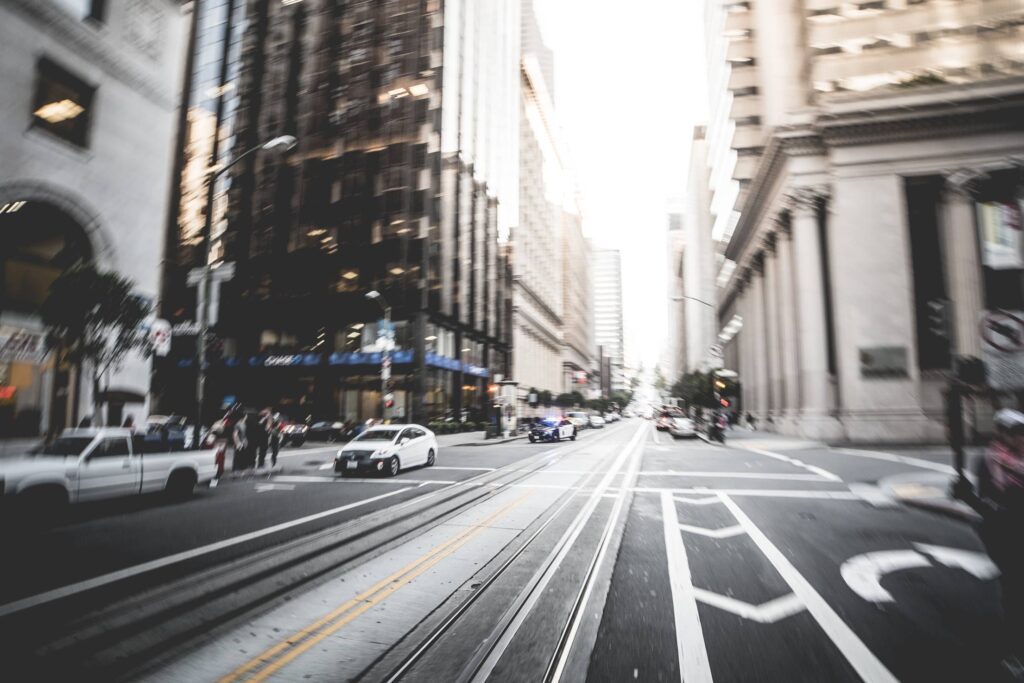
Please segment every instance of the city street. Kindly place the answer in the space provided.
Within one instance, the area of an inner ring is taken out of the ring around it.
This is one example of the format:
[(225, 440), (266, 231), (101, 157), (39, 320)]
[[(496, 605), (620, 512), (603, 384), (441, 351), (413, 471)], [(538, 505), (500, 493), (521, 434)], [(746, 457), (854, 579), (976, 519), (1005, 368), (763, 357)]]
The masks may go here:
[(182, 504), (147, 501), (92, 507), (39, 537), (16, 534), (5, 541), (2, 619), (6, 660), (37, 673), (79, 672), (114, 679), (174, 681), (313, 680), (847, 680), (998, 680), (999, 591), (995, 571), (968, 523), (901, 505), (876, 484), (892, 476), (942, 470), (946, 464), (934, 458), (847, 450), (733, 430), (727, 447), (673, 439), (646, 421), (634, 420), (583, 432), (576, 443), (546, 444), (512, 443), (443, 448), (436, 466), (406, 471), (392, 479), (336, 479), (328, 468), (335, 447), (311, 446), (283, 452), (281, 473), (229, 479)]

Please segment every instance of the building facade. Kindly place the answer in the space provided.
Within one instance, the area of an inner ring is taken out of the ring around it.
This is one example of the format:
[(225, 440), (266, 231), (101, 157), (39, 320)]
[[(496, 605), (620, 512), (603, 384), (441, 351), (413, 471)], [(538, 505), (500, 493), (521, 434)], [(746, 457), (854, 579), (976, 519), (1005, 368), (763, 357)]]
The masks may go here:
[(602, 393), (608, 394), (626, 390), (627, 386), (625, 378), (621, 254), (617, 249), (597, 248), (593, 250), (593, 290), (592, 301), (594, 320), (594, 339), (599, 351)]
[(716, 278), (719, 259), (713, 234), (715, 217), (710, 208), (715, 200), (710, 188), (709, 149), (705, 127), (699, 126), (694, 129), (688, 174), (686, 213), (683, 222), (684, 238), (686, 245), (683, 266), (683, 295), (682, 308), (686, 338), (684, 371), (705, 371), (722, 365), (721, 352), (717, 343), (718, 326), (716, 311)]
[(687, 370), (687, 333), (685, 316), (686, 304), (684, 297), (685, 291), (685, 256), (687, 249), (684, 230), (684, 214), (681, 207), (674, 207), (667, 217), (666, 245), (667, 303), (666, 319), (667, 323), (666, 343), (660, 364), (661, 371), (671, 386)]
[(593, 372), (594, 362), (594, 325), (591, 301), (593, 286), (591, 267), (592, 255), (590, 242), (584, 235), (582, 217), (577, 209), (572, 211), (563, 211), (562, 233), (563, 241), (563, 324), (562, 379), (561, 393), (578, 392), (588, 399), (594, 388), (596, 377)]
[[(528, 51), (525, 38), (521, 66), (521, 93), (519, 221), (512, 234), (514, 284), (513, 293), (513, 379), (519, 383), (519, 396), (524, 409), (531, 391), (561, 392), (562, 386), (564, 256), (563, 219), (563, 198), (566, 183), (554, 111), (540, 60), (535, 52)], [(536, 19), (531, 13), (523, 13), (523, 37), (537, 34)], [(535, 39), (536, 47), (543, 48), (543, 43)]]
[[(738, 316), (743, 328), (731, 339), (726, 360), (738, 364), (745, 408), (780, 432), (841, 441), (918, 441), (944, 438), (943, 390), (951, 356), (981, 357), (980, 320), (987, 309), (1021, 310), (1021, 246), (1018, 238), (1024, 142), (1024, 9), (1019, 2), (894, 2), (790, 4), (784, 1), (754, 0), (729, 4), (726, 24), (735, 150), (747, 150), (735, 167), (741, 214), (724, 252), (731, 266), (722, 272), (719, 322), (726, 327)], [(930, 303), (951, 301), (953, 346), (929, 324)]]
[[(206, 258), (236, 263), (236, 277), (222, 286), (208, 377), (207, 420), (229, 402), (276, 407), (294, 419), (463, 419), (482, 420), (493, 414), (490, 383), (510, 373), (511, 274), (505, 242), (518, 215), (518, 107), (519, 41), (504, 28), (519, 23), (518, 3), (505, 0), (493, 3), (419, 1), (274, 3), (225, 0), (209, 5), (226, 19), (205, 44), (197, 40), (181, 163), (181, 188), (166, 279), (164, 310), (172, 322), (192, 319), (195, 296), (184, 274)], [(298, 147), (285, 157), (257, 153), (233, 167), (213, 193), (213, 223), (209, 232), (197, 225), (187, 186), (188, 152), (198, 150), (204, 163), (223, 163), (278, 135), (294, 135)], [(195, 341), (184, 334), (164, 365), (159, 387), (167, 410), (187, 410), (193, 395)], [(390, 308), (395, 346), (390, 385), (381, 383), (382, 302)], [(218, 71), (224, 78), (206, 90), (199, 81)], [(220, 139), (199, 143), (201, 129), (219, 131)], [(188, 127), (212, 112), (214, 124)], [(384, 392), (394, 396), (393, 405), (384, 405)]]
[[(54, 279), (73, 264), (88, 263), (131, 279), (142, 297), (154, 303), (158, 296), (164, 213), (166, 209), (181, 69), (187, 25), (182, 3), (169, 0), (11, 0), (0, 5), (0, 41), (5, 46), (0, 77), (5, 86), (0, 94), (0, 232), (4, 249), (0, 249), (0, 438), (54, 433), (93, 412), (90, 382), (81, 382), (72, 368), (60, 367), (46, 351), (38, 311)], [(150, 362), (132, 355), (122, 369), (109, 375), (103, 399), (106, 414), (93, 420), (119, 424), (127, 412), (141, 420), (149, 411)]]

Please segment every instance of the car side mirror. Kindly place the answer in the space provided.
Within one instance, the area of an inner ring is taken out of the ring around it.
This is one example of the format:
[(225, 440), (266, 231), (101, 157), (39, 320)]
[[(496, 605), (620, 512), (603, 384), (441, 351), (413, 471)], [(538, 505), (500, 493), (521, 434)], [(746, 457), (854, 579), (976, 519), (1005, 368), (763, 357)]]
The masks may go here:
[(399, 440), (398, 444), (399, 446), (403, 446), (407, 444), (410, 440), (408, 437), (403, 437)]

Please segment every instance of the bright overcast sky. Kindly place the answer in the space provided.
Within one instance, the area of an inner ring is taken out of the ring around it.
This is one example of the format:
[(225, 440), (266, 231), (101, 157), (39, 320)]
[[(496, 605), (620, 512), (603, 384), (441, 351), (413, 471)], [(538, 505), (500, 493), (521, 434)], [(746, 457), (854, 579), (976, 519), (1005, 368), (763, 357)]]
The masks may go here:
[(586, 229), (597, 245), (616, 247), (623, 251), (625, 327), (627, 363), (643, 362), (648, 369), (658, 361), (665, 341), (666, 279), (666, 216), (670, 199), (684, 197), (690, 139), (694, 123), (702, 123), (706, 109), (700, 0), (632, 0), (629, 4), (607, 0), (534, 0), (547, 44), (556, 52), (556, 103), (583, 198)]

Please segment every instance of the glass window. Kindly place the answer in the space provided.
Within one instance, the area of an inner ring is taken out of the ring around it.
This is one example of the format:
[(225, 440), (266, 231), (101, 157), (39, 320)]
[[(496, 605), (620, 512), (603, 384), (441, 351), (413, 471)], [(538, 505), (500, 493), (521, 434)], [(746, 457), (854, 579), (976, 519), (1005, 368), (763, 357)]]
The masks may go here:
[(87, 146), (92, 103), (95, 92), (94, 88), (46, 58), (41, 58), (37, 64), (37, 80), (33, 108), (33, 125), (49, 132), (79, 147)]
[(91, 458), (103, 458), (124, 457), (129, 455), (128, 440), (122, 437), (116, 438), (108, 438), (103, 440), (91, 454)]

